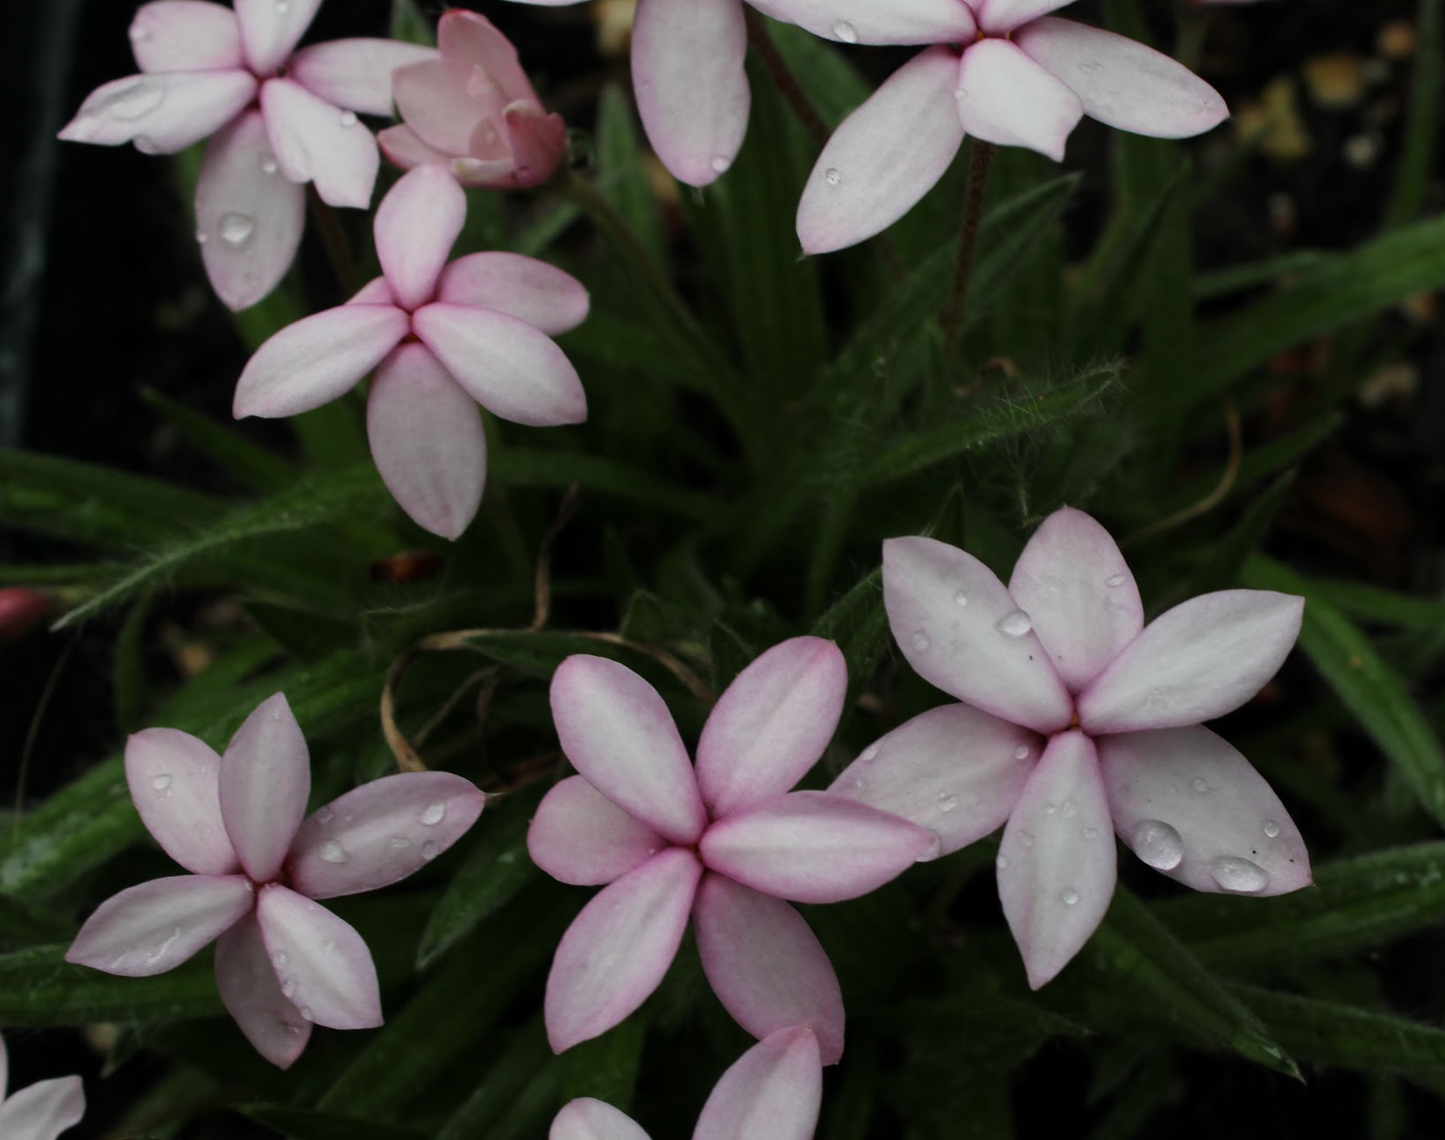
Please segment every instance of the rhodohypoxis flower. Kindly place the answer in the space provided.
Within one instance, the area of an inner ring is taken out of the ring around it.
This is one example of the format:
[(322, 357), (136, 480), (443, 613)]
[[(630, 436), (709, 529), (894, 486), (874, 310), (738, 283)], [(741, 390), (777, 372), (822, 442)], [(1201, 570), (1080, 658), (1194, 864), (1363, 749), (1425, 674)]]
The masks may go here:
[(59, 1134), (80, 1121), (86, 1107), (81, 1079), (77, 1075), (40, 1081), (7, 1096), (8, 1074), (8, 1056), (4, 1040), (0, 1037), (0, 1136), (7, 1140), (54, 1140)]
[(494, 188), (527, 188), (546, 182), (566, 152), (566, 127), (560, 115), (546, 113), (521, 65), (514, 47), (487, 19), (473, 12), (454, 8), (443, 15), (438, 26), (439, 56), (400, 67), (393, 75), (394, 100), (405, 124), (385, 129), (377, 138), (385, 155), (404, 170), (426, 163), (441, 165), (464, 185)]
[(357, 930), (314, 901), (378, 889), (412, 874), (455, 842), (478, 818), (486, 797), (467, 780), (445, 772), (404, 773), (375, 780), (337, 798), (303, 820), (311, 785), (308, 748), (283, 694), (275, 694), (257, 707), (235, 734), (222, 758), (197, 738), (174, 729), (151, 728), (130, 736), (125, 755), (127, 784), (142, 821), (166, 853), (193, 873), (132, 886), (103, 903), (82, 927), (65, 959), (121, 976), (149, 976), (171, 970), (215, 940), (215, 975), (222, 1001), (253, 1046), (271, 1062), (285, 1069), (301, 1054), (314, 1024), (341, 1029), (371, 1028), (382, 1023), (377, 977), (369, 951)]
[(1298, 830), (1269, 786), (1240, 753), (1200, 723), (1240, 707), (1274, 674), (1299, 635), (1303, 598), (1261, 590), (1226, 590), (1187, 600), (1144, 626), (1139, 589), (1115, 543), (1095, 519), (1067, 507), (1048, 516), (1027, 544), (1006, 587), (976, 557), (922, 536), (884, 543), (884, 597), (891, 628), (907, 660), (923, 678), (965, 703), (941, 706), (910, 720), (864, 751), (836, 780), (834, 790), (924, 824), (941, 835), (940, 854), (955, 851), (1006, 822), (997, 861), (999, 896), (1034, 989), (1051, 979), (1085, 943), (1108, 909), (1116, 878), (1114, 832), (1147, 864), (1197, 890), (1273, 896), (1311, 883), (1308, 857)]
[(825, 37), (851, 43), (934, 44), (897, 71), (838, 127), (824, 149), (804, 189), (797, 216), (797, 232), (805, 252), (820, 253), (847, 247), (883, 230), (909, 210), (944, 174), (967, 134), (989, 143), (1027, 147), (1062, 161), (1065, 140), (1084, 114), (1117, 128), (1153, 137), (1178, 138), (1203, 133), (1227, 117), (1227, 105), (1214, 89), (1173, 60), (1141, 44), (1108, 31), (1045, 15), (1072, 0), (915, 0), (877, 5), (855, 0), (821, 4), (814, 0), (767, 0), (758, 7)]
[(259, 347), (239, 377), (233, 407), (235, 416), (281, 417), (304, 412), (337, 398), (376, 368), (368, 399), (367, 428), (373, 457), (385, 483), (406, 513), (425, 529), (449, 539), (460, 535), (476, 513), (485, 481), (486, 441), (476, 402), (503, 419), (535, 426), (575, 423), (586, 418), (586, 401), (577, 372), (549, 336), (570, 330), (585, 318), (589, 302), (585, 289), (570, 275), (534, 259), (502, 252), (479, 253), (446, 262), (466, 217), (466, 194), (444, 170), (426, 164), (402, 177), (378, 206), (374, 226), (376, 248), (383, 272), (347, 303), (289, 325)]
[[(822, 1077), (818, 1042), (807, 1028), (789, 1028), (774, 1032), (751, 1048), (721, 1076), (703, 1107), (692, 1140), (809, 1140), (814, 1135), (821, 1103)], [(555, 1116), (548, 1140), (650, 1140), (647, 1134), (630, 1117), (602, 1101), (582, 1097), (570, 1102)]]
[(842, 1054), (844, 1018), (839, 982), (816, 936), (788, 902), (827, 903), (857, 897), (892, 879), (938, 842), (933, 832), (831, 792), (787, 790), (817, 761), (836, 728), (846, 688), (846, 666), (836, 644), (807, 636), (775, 645), (740, 673), (712, 710), (698, 742), (696, 771), (661, 696), (643, 678), (617, 662), (585, 655), (569, 656), (554, 674), (550, 701), (562, 748), (580, 774), (561, 781), (544, 798), (529, 829), (528, 848), (537, 865), (564, 883), (606, 886), (580, 913), (559, 943), (547, 985), (544, 1013), (551, 1044), (557, 1052), (608, 1030), (634, 1011), (661, 982), (692, 916), (703, 969), (723, 1005), (745, 1030), (760, 1038), (784, 1028), (804, 1025), (816, 1033), (824, 1064), (835, 1063)]
[(391, 69), (436, 55), (432, 49), (383, 39), (362, 38), (333, 41), (294, 51), (322, 0), (236, 0), (234, 11), (206, 0), (157, 0), (139, 8), (128, 32), (141, 73), (106, 83), (92, 93), (60, 135), (61, 139), (109, 145), (132, 142), (144, 153), (173, 153), (210, 136), (194, 196), (198, 239), (208, 277), (223, 302), (235, 311), (253, 305), (273, 289), (293, 260), (304, 224), (304, 183), (314, 181), (318, 195), (330, 205), (368, 207), (379, 163), (376, 141), (356, 114), (391, 115)]

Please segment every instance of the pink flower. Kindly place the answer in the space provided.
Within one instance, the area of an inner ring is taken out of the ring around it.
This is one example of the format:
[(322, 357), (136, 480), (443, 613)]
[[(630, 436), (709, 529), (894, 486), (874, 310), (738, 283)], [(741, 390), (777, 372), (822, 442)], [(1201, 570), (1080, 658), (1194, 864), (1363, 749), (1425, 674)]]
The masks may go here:
[(485, 481), (486, 440), (475, 402), (504, 419), (537, 427), (573, 423), (586, 418), (586, 399), (574, 368), (549, 337), (573, 328), (586, 317), (589, 296), (578, 281), (535, 259), (499, 252), (476, 253), (447, 263), (448, 254), (465, 221), (466, 193), (440, 168), (425, 164), (402, 177), (378, 207), (374, 224), (376, 247), (384, 276), (370, 283), (346, 304), (308, 317), (280, 331), (258, 348), (239, 377), (233, 407), (236, 418), (292, 416), (337, 399), (375, 368), (366, 414), (371, 451), (384, 481), (402, 508), (423, 528), (450, 539), (462, 534), (477, 510)]
[[(722, 1075), (705, 1103), (692, 1140), (812, 1140), (821, 1105), (822, 1079), (818, 1041), (807, 1028), (789, 1028), (775, 1031), (750, 1049)], [(647, 1135), (630, 1117), (601, 1101), (589, 1097), (570, 1101), (554, 1118), (548, 1140), (650, 1140)]]
[(428, 162), (442, 166), (464, 185), (502, 189), (535, 187), (547, 181), (566, 152), (566, 127), (560, 115), (546, 113), (520, 64), (515, 48), (487, 19), (473, 12), (454, 8), (443, 15), (438, 26), (439, 58), (430, 58), (399, 68), (393, 77), (395, 101), (405, 124), (383, 130), (377, 138), (388, 159), (405, 170)]
[(1311, 883), (1308, 856), (1299, 833), (1276, 795), (1240, 753), (1200, 723), (1239, 708), (1275, 673), (1298, 637), (1304, 599), (1267, 591), (1227, 590), (1187, 600), (1144, 626), (1139, 591), (1114, 541), (1089, 515), (1066, 507), (1049, 516), (1027, 544), (1006, 587), (976, 558), (947, 544), (917, 536), (884, 542), (884, 598), (892, 630), (905, 656), (922, 678), (967, 703), (946, 705), (913, 718), (867, 749), (834, 783), (833, 790), (931, 827), (941, 838), (940, 854), (955, 851), (1006, 823), (996, 864), (1000, 899), (1034, 989), (1049, 981), (1073, 957), (1104, 917), (1116, 882), (1114, 831), (1145, 863), (1198, 890), (1263, 895), (1291, 892)]
[(51, 1079), (35, 1083), (7, 1097), (8, 1057), (4, 1040), (0, 1037), (0, 1136), (7, 1140), (54, 1140), (62, 1132), (79, 1122), (84, 1114), (85, 1102), (81, 1078), (75, 1076)]
[(112, 146), (131, 141), (144, 153), (173, 153), (212, 135), (200, 171), (195, 200), (197, 237), (210, 283), (227, 306), (238, 311), (257, 302), (274, 288), (294, 259), (305, 217), (302, 184), (314, 180), (319, 197), (333, 206), (368, 207), (379, 162), (375, 138), (357, 122), (357, 114), (391, 115), (391, 69), (436, 55), (431, 49), (382, 39), (345, 39), (294, 51), (322, 0), (236, 0), (235, 11), (201, 0), (157, 0), (138, 9), (129, 32), (140, 73), (104, 84), (90, 95), (59, 138)]
[[(699, 187), (709, 184), (730, 167), (743, 141), (750, 108), (750, 93), (744, 67), (748, 43), (742, 0), (638, 0), (632, 35), (631, 61), (636, 104), (650, 143), (667, 169), (682, 182)], [(574, 0), (519, 0), (549, 6), (578, 2)]]
[(1175, 61), (1137, 42), (1097, 28), (1044, 15), (1072, 0), (902, 0), (884, 5), (857, 0), (757, 0), (761, 10), (826, 37), (851, 43), (935, 44), (898, 70), (838, 127), (824, 149), (804, 189), (797, 216), (797, 232), (805, 252), (820, 253), (844, 248), (882, 231), (904, 214), (937, 182), (952, 161), (966, 134), (986, 142), (1031, 148), (1061, 162), (1068, 135), (1084, 114), (1117, 128), (1157, 138), (1194, 136), (1217, 125), (1229, 113), (1219, 93)]
[(19, 638), (44, 619), (53, 606), (52, 599), (46, 595), (25, 587), (0, 587), (0, 644)]
[(143, 823), (167, 853), (193, 874), (155, 880), (122, 891), (102, 904), (77, 934), (65, 960), (121, 976), (150, 976), (171, 970), (218, 938), (214, 967), (221, 999), (252, 1045), (270, 1062), (286, 1069), (301, 1055), (314, 1024), (341, 1029), (371, 1028), (382, 1023), (377, 977), (368, 949), (356, 930), (314, 901), (378, 889), (408, 876), (453, 844), (477, 820), (486, 798), (468, 780), (445, 772), (406, 773), (378, 779), (346, 793), (303, 820), (311, 787), (308, 748), (283, 694), (277, 693), (258, 706), (232, 738), (223, 758), (195, 737), (173, 729), (151, 728), (130, 736), (124, 756), (128, 786)]
[(551, 1045), (559, 1052), (619, 1024), (657, 987), (674, 957), (691, 915), (705, 973), (724, 1007), (747, 1031), (760, 1038), (789, 1027), (806, 1026), (816, 1034), (824, 1064), (834, 1064), (842, 1054), (844, 1017), (839, 984), (824, 951), (802, 917), (783, 900), (822, 904), (861, 896), (895, 877), (937, 843), (930, 831), (830, 792), (787, 791), (819, 758), (835, 730), (846, 689), (846, 667), (839, 649), (829, 641), (802, 636), (773, 647), (744, 669), (719, 699), (700, 736), (695, 772), (663, 699), (645, 680), (617, 662), (581, 654), (567, 658), (554, 674), (550, 700), (561, 745), (580, 774), (562, 781), (547, 794), (530, 826), (528, 849), (539, 867), (567, 884), (607, 885), (578, 915), (558, 946), (547, 987), (544, 1013)]

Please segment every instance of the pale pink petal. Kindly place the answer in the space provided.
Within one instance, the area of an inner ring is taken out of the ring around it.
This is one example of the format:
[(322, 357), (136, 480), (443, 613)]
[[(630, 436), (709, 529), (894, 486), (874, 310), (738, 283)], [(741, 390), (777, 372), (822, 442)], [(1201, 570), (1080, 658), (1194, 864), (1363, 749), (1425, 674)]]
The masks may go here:
[(431, 771), (401, 773), (373, 780), (333, 800), (305, 820), (292, 843), (286, 866), (291, 887), (308, 898), (323, 899), (378, 889), (404, 879), (450, 848), (472, 827), (482, 812), (486, 797), (472, 782), (452, 773)]
[(374, 226), (376, 249), (385, 277), (400, 307), (412, 310), (432, 299), (438, 277), (465, 222), (467, 210), (466, 194), (453, 178), (435, 166), (422, 166), (403, 176), (388, 192), (376, 211)]
[(2, 1035), (0, 1037), (0, 1105), (5, 1101), (8, 1086), (8, 1051)]
[(514, 171), (509, 184), (518, 188), (531, 188), (545, 183), (565, 156), (567, 148), (567, 128), (561, 116), (555, 113), (548, 113), (537, 103), (519, 101), (507, 106), (502, 117), (506, 129)]
[(971, 4), (981, 29), (990, 36), (1002, 36), (1047, 13), (1070, 4), (1074, 0), (972, 0)]
[(620, 1110), (593, 1098), (579, 1098), (571, 1101), (560, 1110), (554, 1119), (548, 1134), (548, 1140), (650, 1140), (646, 1132)]
[(238, 418), (253, 415), (270, 418), (293, 415), (316, 408), (344, 394), (385, 358), (409, 331), (409, 315), (394, 306), (356, 303), (327, 310), (287, 326), (267, 341), (252, 355), (239, 378), (233, 404), (233, 414)]
[(916, 716), (868, 747), (835, 780), (828, 790), (904, 818), (936, 833), (941, 841), (936, 855), (951, 854), (997, 829), (1005, 823), (1043, 748), (1039, 735), (965, 704), (948, 704)]
[(131, 797), (146, 828), (171, 858), (192, 872), (203, 875), (229, 875), (239, 869), (239, 862), (222, 823), (218, 794), (220, 758), (203, 740), (170, 728), (150, 728), (131, 735), (126, 742), (124, 765)]
[(804, 1026), (816, 1034), (823, 1064), (835, 1064), (843, 1053), (845, 1017), (840, 985), (825, 951), (801, 915), (787, 902), (750, 889), (720, 874), (705, 874), (694, 902), (694, 930), (704, 971), (723, 1006), (746, 1031), (761, 1039), (781, 1029)]
[(84, 924), (66, 954), (64, 960), (120, 976), (143, 977), (167, 972), (187, 960), (245, 915), (255, 906), (254, 887), (245, 876), (186, 875), (153, 880), (122, 891), (103, 902)]
[(1191, 137), (1213, 128), (1228, 116), (1228, 107), (1218, 92), (1175, 60), (1131, 39), (1101, 29), (1058, 18), (1043, 18), (1019, 30), (1014, 39), (1020, 48), (1074, 91), (1082, 101), (1085, 114), (1110, 126), (1149, 136), (1168, 138)]
[(425, 145), (450, 155), (468, 154), (473, 133), (489, 114), (499, 114), (506, 101), (500, 95), (486, 103), (472, 97), (467, 86), (473, 71), (472, 66), (443, 59), (430, 59), (398, 68), (392, 75), (394, 97), (398, 111), (407, 125)]
[(1122, 840), (1147, 864), (1197, 890), (1262, 895), (1286, 894), (1312, 883), (1308, 854), (1297, 827), (1269, 785), (1239, 752), (1210, 730), (1197, 726), (1104, 737), (1097, 743), (1114, 826)]
[(395, 306), (395, 298), (384, 276), (379, 276), (371, 280), (349, 299), (345, 303), (349, 305), (366, 304), (388, 305)]
[(444, 266), (437, 287), (437, 299), (445, 303), (488, 309), (522, 320), (550, 336), (562, 334), (580, 325), (589, 311), (589, 296), (585, 288), (576, 278), (539, 259), (506, 252), (481, 252), (459, 258)]
[(1116, 857), (1109, 812), (1094, 743), (1080, 732), (1072, 731), (1053, 737), (1023, 791), (1003, 833), (997, 860), (998, 889), (1004, 913), (1022, 956), (1031, 989), (1037, 989), (1053, 978), (1074, 956), (1098, 926), (1110, 904), (1116, 880)]
[(530, 824), (527, 841), (530, 857), (543, 870), (560, 881), (575, 885), (604, 885), (637, 867), (670, 843), (662, 836), (613, 804), (581, 776), (571, 776), (556, 784), (543, 798)]
[(304, 1019), (333, 1029), (373, 1028), (383, 1023), (376, 971), (369, 950), (357, 931), (323, 906), (275, 882), (260, 890), (256, 915), (266, 951), (281, 983), (281, 993), (295, 1004)]
[(1084, 113), (1079, 96), (1046, 69), (1005, 39), (985, 39), (966, 49), (960, 62), (955, 100), (958, 118), (967, 134), (994, 144), (1028, 147), (1057, 161), (1063, 160), (1066, 140)]
[(344, 111), (315, 95), (290, 78), (272, 78), (263, 84), (259, 98), (269, 136), (282, 172), (295, 182), (313, 181), (319, 197), (330, 206), (368, 208), (379, 165), (379, 154), (374, 136), (352, 111)]
[(253, 70), (259, 75), (269, 75), (283, 64), (309, 26), (322, 0), (233, 0), (244, 49)]
[(1004, 719), (1046, 734), (1068, 727), (1073, 715), (1073, 703), (1032, 626), (1031, 619), (989, 568), (973, 556), (944, 543), (921, 537), (887, 539), (883, 545), (883, 591), (891, 629), (906, 659), (925, 680), (957, 698)]
[(249, 1042), (268, 1061), (282, 1069), (288, 1069), (301, 1054), (310, 1038), (312, 1025), (285, 995), (263, 940), (258, 922), (254, 916), (247, 916), (224, 933), (216, 942), (215, 973), (221, 1000)]
[(1207, 594), (1182, 603), (1151, 622), (1077, 699), (1081, 725), (1092, 735), (1189, 725), (1221, 716), (1243, 705), (1274, 675), (1297, 640), (1305, 599), (1296, 596), (1258, 590), (1231, 590)]
[(923, 52), (899, 69), (839, 125), (824, 148), (805, 185), (797, 211), (796, 230), (804, 252), (817, 254), (845, 248), (883, 231), (904, 214), (939, 180), (952, 162), (965, 135), (953, 105), (958, 63), (951, 49), (942, 45)]
[(586, 400), (578, 375), (562, 351), (547, 336), (523, 321), (497, 312), (444, 303), (432, 303), (413, 313), (413, 329), (474, 399), (500, 418), (532, 426), (550, 426), (582, 422), (587, 415)]
[(933, 851), (940, 840), (932, 831), (872, 807), (829, 792), (805, 791), (782, 795), (734, 814), (709, 827), (697, 847), (706, 866), (755, 889), (777, 897), (805, 903), (829, 903), (854, 898), (878, 888)]
[(1051, 513), (1034, 533), (1017, 561), (1007, 588), (1020, 607), (1030, 615), (1034, 629), (1061, 679), (1074, 694), (1086, 687), (1143, 628), (1143, 609), (1136, 583), (1120, 551), (1108, 532), (1087, 514), (1069, 507)]
[(258, 883), (270, 882), (280, 870), (289, 847), (305, 813), (311, 782), (309, 754), (305, 739), (284, 695), (278, 692), (261, 703), (234, 734), (221, 761), (219, 781), (220, 808), (230, 840), (247, 874)]
[(435, 49), (394, 40), (375, 38), (350, 38), (315, 44), (295, 53), (287, 64), (287, 73), (311, 92), (329, 103), (360, 113), (389, 117), (392, 113), (392, 71), (400, 67), (436, 57)]
[(741, 0), (638, 0), (632, 38), (633, 83), (637, 107), (649, 140), (664, 165), (677, 179), (694, 186), (706, 186), (730, 167), (742, 143), (749, 113), (750, 95), (744, 64), (748, 42)]
[(613, 804), (675, 843), (691, 846), (702, 835), (707, 819), (688, 756), (670, 712), (655, 688), (629, 668), (609, 659), (580, 654), (567, 657), (556, 670), (551, 683), (550, 704), (562, 750), (580, 773)]
[(247, 308), (268, 295), (282, 279), (294, 260), (304, 226), (305, 188), (281, 175), (260, 111), (247, 110), (216, 134), (207, 146), (196, 185), (195, 205), (197, 236), (208, 278), (221, 300), (235, 312)]
[(391, 163), (405, 170), (427, 163), (434, 163), (452, 169), (453, 156), (428, 145), (406, 125), (398, 125), (383, 129), (377, 134), (377, 141), (382, 152)]
[(467, 65), (468, 69), (479, 67), (500, 90), (507, 100), (526, 99), (537, 101), (536, 93), (520, 63), (516, 48), (490, 21), (475, 12), (453, 8), (444, 13), (438, 23), (438, 47), (443, 58)]
[(796, 637), (771, 648), (745, 668), (721, 696), (705, 723), (697, 748), (697, 780), (710, 816), (715, 820), (788, 791), (821, 757), (837, 727), (847, 687), (847, 664), (835, 643), (813, 637)]
[(801, 26), (815, 35), (845, 43), (908, 45), (966, 43), (974, 39), (977, 28), (969, 5), (958, 0), (862, 0), (752, 0), (752, 6), (772, 18)]
[(606, 887), (582, 909), (559, 943), (548, 979), (544, 1003), (544, 1015), (550, 1044), (556, 1053), (603, 1033), (632, 1013), (657, 987), (676, 954), (684, 932), (702, 868), (691, 850), (670, 847)]
[(446, 539), (457, 539), (475, 517), (485, 484), (487, 445), (478, 407), (425, 345), (410, 341), (399, 346), (379, 364), (367, 398), (367, 430), (372, 456), (386, 486), (409, 517), (421, 527)]
[(773, 1034), (749, 1050), (723, 1074), (706, 1101), (693, 1135), (695, 1140), (812, 1140), (818, 1119), (823, 1095), (819, 1043), (808, 1028), (785, 1028)]
[(237, 70), (246, 66), (241, 47), (239, 26), (233, 12), (220, 4), (202, 0), (157, 0), (139, 7), (130, 25), (129, 36), (136, 62), (142, 72)]
[(82, 1080), (78, 1075), (38, 1081), (18, 1091), (0, 1106), (0, 1135), (7, 1140), (53, 1140), (82, 1119), (86, 1108)]
[(172, 154), (214, 133), (242, 111), (255, 95), (256, 81), (248, 72), (237, 70), (184, 71), (128, 76), (102, 85), (89, 95), (75, 116), (57, 135), (63, 140), (115, 146), (132, 140), (140, 152), (151, 154)]

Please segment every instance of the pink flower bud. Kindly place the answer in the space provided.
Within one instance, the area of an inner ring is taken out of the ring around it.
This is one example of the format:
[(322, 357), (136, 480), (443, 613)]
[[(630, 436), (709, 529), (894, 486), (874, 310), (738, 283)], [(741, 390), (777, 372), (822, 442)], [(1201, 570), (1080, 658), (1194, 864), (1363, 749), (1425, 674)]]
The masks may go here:
[(52, 602), (50, 597), (24, 587), (0, 588), (0, 644), (16, 639), (38, 624), (50, 610)]

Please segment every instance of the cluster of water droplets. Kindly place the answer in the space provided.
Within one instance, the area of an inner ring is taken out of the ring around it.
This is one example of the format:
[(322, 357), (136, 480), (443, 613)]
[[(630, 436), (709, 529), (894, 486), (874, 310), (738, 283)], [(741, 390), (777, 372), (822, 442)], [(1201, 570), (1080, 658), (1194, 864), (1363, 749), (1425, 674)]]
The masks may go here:
[[(1172, 825), (1158, 820), (1140, 820), (1131, 832), (1132, 846), (1137, 856), (1148, 865), (1163, 872), (1172, 871), (1180, 865), (1185, 854), (1182, 836)], [(1218, 856), (1207, 865), (1210, 875), (1221, 888), (1232, 893), (1255, 894), (1265, 891), (1270, 881), (1269, 872), (1251, 860), (1237, 856)], [(1276, 821), (1266, 820), (1262, 826), (1266, 838), (1277, 838), (1281, 829)], [(1195, 779), (1195, 791), (1208, 791), (1208, 785), (1201, 779)]]

